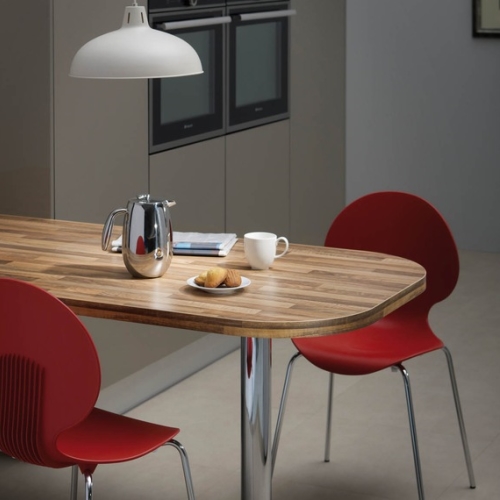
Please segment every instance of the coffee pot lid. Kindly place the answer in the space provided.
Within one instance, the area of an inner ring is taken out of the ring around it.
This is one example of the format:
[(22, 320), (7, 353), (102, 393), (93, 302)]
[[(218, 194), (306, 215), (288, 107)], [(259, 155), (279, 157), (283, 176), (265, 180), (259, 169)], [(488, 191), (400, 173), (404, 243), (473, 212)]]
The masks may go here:
[(159, 204), (168, 206), (169, 207), (176, 205), (176, 202), (162, 199), (153, 199), (150, 194), (141, 194), (134, 198), (130, 199), (129, 202), (133, 203), (146, 204), (159, 205)]

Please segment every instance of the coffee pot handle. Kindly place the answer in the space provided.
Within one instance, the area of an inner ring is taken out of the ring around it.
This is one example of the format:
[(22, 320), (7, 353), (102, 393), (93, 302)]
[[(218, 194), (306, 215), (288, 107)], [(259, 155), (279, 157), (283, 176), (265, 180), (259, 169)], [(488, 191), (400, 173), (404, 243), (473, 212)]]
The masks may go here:
[(102, 237), (102, 250), (107, 251), (109, 247), (110, 242), (114, 224), (114, 218), (118, 215), (123, 213), (123, 214), (127, 213), (127, 209), (123, 208), (119, 208), (111, 212), (107, 218), (103, 228)]

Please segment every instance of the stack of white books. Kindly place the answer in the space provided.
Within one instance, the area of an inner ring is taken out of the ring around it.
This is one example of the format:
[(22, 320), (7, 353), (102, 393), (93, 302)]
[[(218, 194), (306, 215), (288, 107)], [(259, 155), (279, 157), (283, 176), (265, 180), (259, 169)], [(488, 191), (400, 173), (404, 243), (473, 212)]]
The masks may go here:
[(216, 256), (226, 256), (237, 241), (237, 235), (233, 233), (205, 233), (183, 232), (179, 232), (173, 231), (173, 253), (179, 255), (193, 255)]
[[(173, 231), (173, 253), (179, 255), (221, 256), (226, 256), (237, 241), (237, 235), (233, 233), (205, 233), (179, 232)], [(122, 236), (121, 236), (112, 242), (112, 252), (122, 252)]]

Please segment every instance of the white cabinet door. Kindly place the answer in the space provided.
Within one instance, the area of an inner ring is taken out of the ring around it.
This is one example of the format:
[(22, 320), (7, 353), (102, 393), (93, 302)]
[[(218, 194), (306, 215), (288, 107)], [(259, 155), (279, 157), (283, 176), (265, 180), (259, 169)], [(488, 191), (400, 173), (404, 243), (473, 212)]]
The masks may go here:
[(283, 236), (288, 236), (290, 231), (289, 158), (289, 120), (282, 121), (232, 134), (226, 137), (226, 228), (228, 232), (235, 232), (241, 237), (245, 232), (256, 231), (268, 231)]

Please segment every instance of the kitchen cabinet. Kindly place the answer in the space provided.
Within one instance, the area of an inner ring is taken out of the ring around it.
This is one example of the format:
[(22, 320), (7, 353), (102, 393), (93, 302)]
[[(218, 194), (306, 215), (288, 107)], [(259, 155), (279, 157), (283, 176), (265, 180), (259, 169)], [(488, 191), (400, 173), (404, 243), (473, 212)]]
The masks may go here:
[(150, 192), (155, 196), (167, 197), (175, 200), (177, 204), (171, 211), (174, 229), (179, 231), (234, 232), (241, 238), (246, 231), (262, 230), (289, 235), (289, 121), (278, 122), (156, 154), (150, 156)]
[(0, 54), (6, 77), (0, 83), (2, 110), (2, 151), (0, 212), (102, 223), (111, 210), (125, 204), (128, 198), (148, 189), (147, 124), (147, 82), (138, 80), (106, 81), (70, 78), (68, 74), (72, 58), (80, 46), (93, 37), (119, 27), (124, 7), (129, 4), (128, 0), (87, 0), (81, 3), (74, 0), (27, 0), (23, 2), (9, 2), (2, 6), (4, 15), (11, 21), (1, 35), (5, 40), (0, 45)]
[(290, 135), (290, 240), (308, 244), (323, 244), (328, 229), (333, 219), (345, 205), (345, 61), (346, 57), (345, 32), (346, 0), (292, 0), (292, 7), (298, 11), (291, 19), (291, 104)]
[(0, 212), (8, 214), (52, 216), (51, 161), (51, 118), (52, 114), (51, 53), (49, 49), (51, 34), (49, 28), (49, 0), (30, 2), (2, 2), (2, 15), (7, 21), (0, 33), (0, 59), (2, 68), (0, 82), (0, 146), (1, 150), (0, 171)]
[(103, 223), (110, 210), (126, 205), (127, 199), (148, 191), (148, 168), (147, 147), (148, 141), (147, 80), (99, 80), (69, 78), (68, 73), (72, 59), (77, 50), (91, 38), (120, 27), (124, 7), (131, 3), (126, 0), (87, 0), (83, 2), (60, 0), (53, 0), (53, 32), (54, 36), (53, 55), (54, 73), (53, 77), (54, 129), (54, 216), (60, 219), (79, 220)]
[(250, 231), (266, 231), (285, 236), (290, 235), (290, 195), (289, 190), (290, 168), (290, 125), (288, 120), (285, 120), (239, 132), (226, 136), (226, 230), (241, 236)]
[(176, 201), (176, 206), (170, 209), (174, 230), (198, 232), (225, 232), (225, 137), (219, 137), (191, 145), (151, 155), (149, 160), (150, 166), (150, 193), (156, 197), (165, 197)]
[[(71, 79), (68, 75), (71, 59), (78, 48), (92, 37), (119, 27), (122, 9), (129, 4), (128, 0), (29, 0), (7, 3), (5, 15), (11, 20), (1, 34), (12, 42), (0, 44), (1, 62), (7, 69), (0, 85), (2, 100), (1, 136), (2, 146), (0, 212), (102, 222), (112, 209), (125, 205), (127, 199), (142, 192), (156, 192), (155, 180), (160, 171), (162, 156), (148, 156), (147, 82), (139, 80), (109, 81)], [(274, 138), (281, 143), (283, 134), (278, 125), (253, 129), (227, 136), (226, 143), (203, 152), (209, 142), (174, 150), (172, 165), (182, 165), (175, 174), (176, 186), (173, 194), (167, 184), (165, 195), (180, 198), (175, 220), (190, 227), (196, 213), (182, 204), (188, 197), (185, 189), (198, 190), (193, 184), (205, 185), (210, 170), (214, 178), (207, 183), (219, 193), (200, 213), (198, 228), (218, 226), (222, 217), (221, 183), (225, 182), (226, 226), (240, 233), (254, 221), (261, 228), (266, 221), (279, 232), (287, 232), (291, 240), (303, 243), (321, 243), (331, 220), (345, 204), (345, 0), (292, 0), (292, 7), (298, 11), (291, 19), (291, 117), (289, 123), (289, 148), (277, 147), (279, 157), (263, 153)], [(261, 194), (271, 200), (261, 205), (252, 200), (258, 169), (265, 170), (270, 186), (261, 186)], [(276, 188), (273, 200), (265, 190), (272, 185)], [(222, 181), (221, 169), (233, 164)], [(285, 176), (279, 187), (274, 174)], [(282, 209), (287, 202), (290, 212), (286, 215)], [(180, 184), (188, 170), (190, 178)], [(287, 181), (289, 185), (288, 195), (283, 189)], [(221, 159), (223, 148), (227, 158)], [(288, 161), (288, 171), (282, 167)]]

